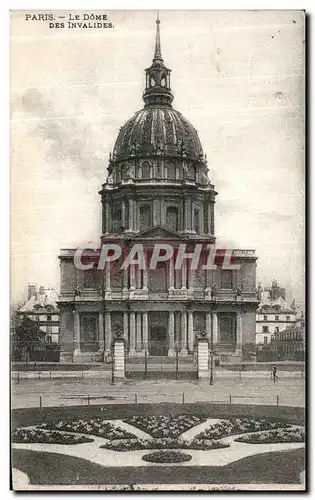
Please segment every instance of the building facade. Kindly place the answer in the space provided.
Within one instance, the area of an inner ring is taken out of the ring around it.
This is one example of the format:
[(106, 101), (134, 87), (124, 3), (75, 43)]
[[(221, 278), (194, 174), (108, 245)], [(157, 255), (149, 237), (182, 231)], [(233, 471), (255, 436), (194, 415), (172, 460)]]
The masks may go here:
[[(165, 66), (161, 52), (159, 19), (157, 21), (155, 50), (152, 64), (145, 72), (144, 108), (133, 115), (120, 130), (108, 166), (108, 176), (100, 192), (102, 207), (102, 221), (101, 244), (119, 244), (126, 250), (136, 245), (143, 245), (146, 263), (150, 258), (156, 242), (172, 245), (175, 254), (165, 262), (159, 262), (155, 270), (132, 265), (125, 269), (121, 269), (122, 259), (106, 263), (105, 269), (80, 270), (74, 264), (75, 249), (63, 249), (60, 254), (61, 284), (59, 301), (61, 341), (61, 361), (80, 360), (100, 360), (111, 350), (113, 337), (124, 336), (127, 354), (131, 356), (143, 356), (145, 352), (153, 356), (174, 356), (176, 351), (183, 356), (193, 354), (199, 335), (211, 339), (218, 356), (235, 359), (242, 355), (244, 345), (255, 344), (255, 316), (257, 304), (256, 283), (256, 256), (254, 250), (234, 250), (233, 263), (239, 265), (239, 269), (222, 269), (222, 259), (217, 258), (217, 269), (193, 269), (187, 258), (180, 269), (175, 269), (175, 257), (181, 245), (202, 245), (202, 257), (208, 244), (215, 244), (214, 206), (217, 193), (209, 178), (208, 165), (196, 130), (172, 105), (173, 97), (170, 81), (171, 70)], [(93, 259), (93, 251), (85, 253), (86, 260)]]
[(295, 326), (297, 319), (297, 313), (294, 300), (290, 306), (285, 299), (285, 289), (278, 286), (277, 282), (273, 281), (271, 287), (262, 290), (260, 284), (258, 287), (258, 294), (260, 302), (256, 316), (256, 344), (265, 344), (270, 343), (273, 337), (286, 329), (290, 329)]
[(52, 288), (45, 289), (42, 285), (37, 292), (36, 285), (28, 285), (28, 301), (19, 309), (18, 313), (19, 319), (28, 318), (37, 323), (39, 328), (42, 333), (44, 342), (59, 343), (59, 310), (57, 305), (58, 297), (58, 293)]

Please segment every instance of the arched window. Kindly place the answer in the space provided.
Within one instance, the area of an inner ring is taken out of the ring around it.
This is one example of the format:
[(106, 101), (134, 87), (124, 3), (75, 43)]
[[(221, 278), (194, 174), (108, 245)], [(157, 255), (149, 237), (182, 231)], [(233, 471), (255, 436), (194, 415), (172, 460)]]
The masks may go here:
[(122, 212), (120, 204), (118, 205), (114, 205), (112, 209), (112, 229), (114, 233), (118, 233), (121, 232), (122, 220)]
[(151, 166), (149, 162), (146, 161), (141, 164), (142, 170), (142, 178), (144, 179), (148, 179), (152, 176), (150, 176)]
[(171, 179), (169, 180), (175, 179), (175, 167), (174, 163), (168, 163), (167, 166), (167, 179)]
[(194, 165), (190, 164), (189, 163), (187, 170), (187, 175), (188, 179), (195, 180), (196, 176), (196, 170)]
[(175, 207), (169, 207), (167, 208), (166, 217), (166, 227), (170, 230), (174, 232), (177, 232), (179, 228), (178, 227), (178, 209)]
[(119, 168), (117, 168), (116, 171), (116, 182), (121, 182), (121, 173)]
[(199, 234), (200, 232), (200, 213), (198, 209), (195, 209), (194, 212), (194, 228), (196, 233)]
[(166, 86), (166, 79), (165, 75), (162, 75), (161, 82), (161, 86), (164, 87)]
[(151, 226), (151, 209), (149, 205), (145, 205), (140, 207), (140, 231), (144, 231), (150, 228)]
[(127, 165), (123, 165), (121, 168), (122, 176), (121, 174), (122, 179), (126, 180), (128, 178), (129, 170), (129, 169)]

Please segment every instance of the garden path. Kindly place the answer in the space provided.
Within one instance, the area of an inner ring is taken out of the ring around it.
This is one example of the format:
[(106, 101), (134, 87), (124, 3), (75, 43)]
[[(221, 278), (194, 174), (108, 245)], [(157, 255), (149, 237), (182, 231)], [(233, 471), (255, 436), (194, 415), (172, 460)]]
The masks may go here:
[[(97, 437), (93, 437), (95, 442), (72, 445), (64, 445), (37, 443), (13, 443), (13, 449), (25, 449), (73, 456), (85, 459), (97, 464), (107, 467), (129, 467), (151, 466), (156, 467), (161, 466), (165, 466), (165, 464), (151, 464), (142, 460), (142, 456), (149, 452), (146, 450), (141, 450), (120, 452), (107, 449), (101, 449), (100, 446), (106, 443), (105, 439)], [(245, 457), (258, 454), (279, 451), (285, 451), (304, 447), (304, 443), (253, 444), (239, 443), (233, 441), (236, 436), (224, 439), (230, 441), (230, 448), (203, 451), (199, 450), (181, 450), (185, 453), (189, 453), (193, 459), (182, 464), (167, 464), (169, 466), (223, 466)]]
[(108, 420), (107, 422), (112, 425), (119, 428), (124, 430), (133, 434), (140, 439), (151, 440), (152, 440), (152, 436), (149, 434), (141, 430), (136, 427), (129, 424), (121, 420), (117, 420), (113, 421), (114, 420)]
[(180, 435), (181, 438), (185, 440), (192, 440), (195, 436), (199, 434), (209, 427), (218, 423), (223, 419), (218, 419), (208, 418), (206, 421), (199, 424), (186, 431)]

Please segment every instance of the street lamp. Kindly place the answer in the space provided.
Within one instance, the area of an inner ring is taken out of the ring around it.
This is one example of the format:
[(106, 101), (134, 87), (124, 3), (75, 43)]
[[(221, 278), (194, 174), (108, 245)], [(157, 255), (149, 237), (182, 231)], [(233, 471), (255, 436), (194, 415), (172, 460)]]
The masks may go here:
[(214, 384), (213, 375), (213, 338), (213, 321), (211, 321), (210, 338), (210, 381), (210, 385), (212, 385)]

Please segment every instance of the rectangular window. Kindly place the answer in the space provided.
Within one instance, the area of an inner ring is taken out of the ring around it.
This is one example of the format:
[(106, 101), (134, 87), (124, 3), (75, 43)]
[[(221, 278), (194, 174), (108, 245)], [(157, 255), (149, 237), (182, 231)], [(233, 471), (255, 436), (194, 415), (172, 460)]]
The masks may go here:
[(233, 275), (231, 270), (227, 270), (221, 269), (221, 288), (224, 289), (232, 289), (233, 287)]
[(275, 315), (275, 321), (279, 321), (279, 315)]
[(290, 316), (286, 316), (286, 321), (289, 321), (287, 322), (291, 321)]
[(263, 326), (262, 329), (263, 333), (268, 333), (269, 331), (269, 327), (267, 326)]
[(263, 317), (264, 321), (267, 321), (268, 319), (267, 315), (264, 315)]
[(93, 268), (91, 269), (85, 270), (83, 271), (84, 279), (84, 288), (95, 289), (97, 288), (97, 270)]
[(268, 343), (268, 337), (266, 336), (264, 336), (264, 344)]

